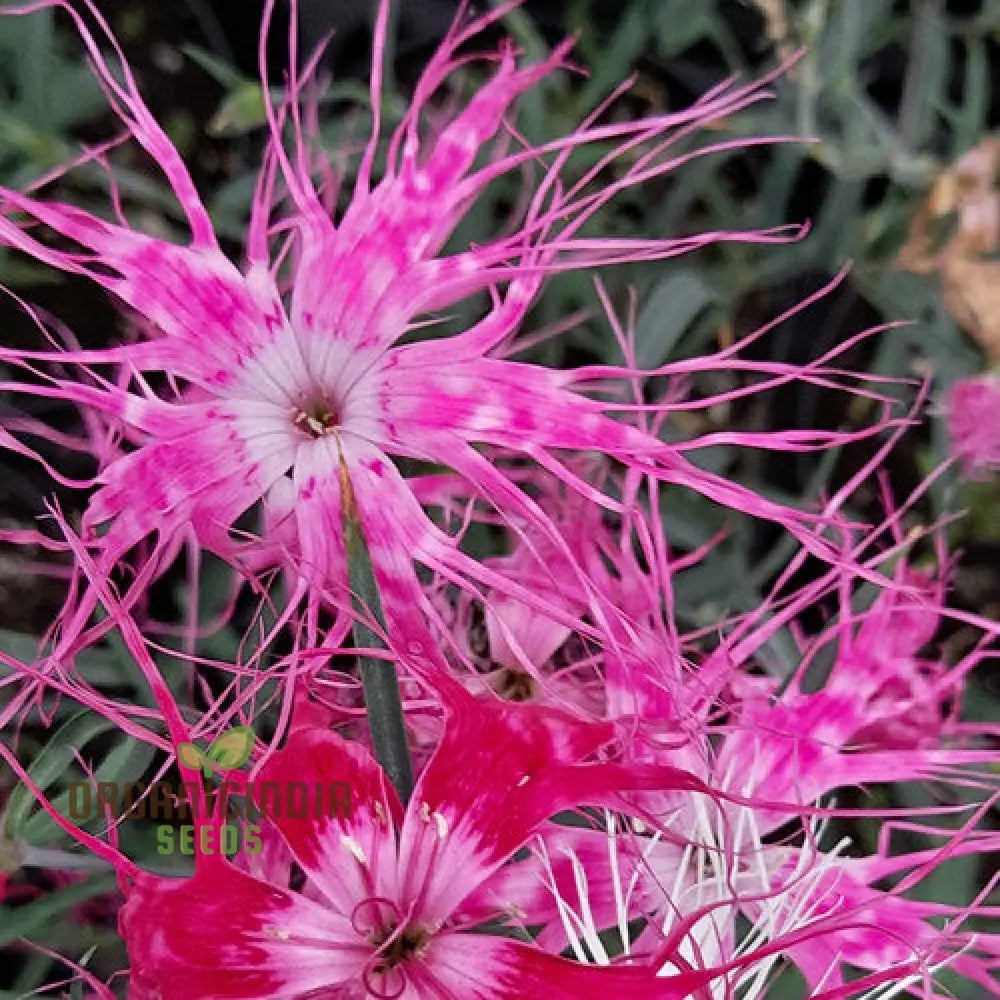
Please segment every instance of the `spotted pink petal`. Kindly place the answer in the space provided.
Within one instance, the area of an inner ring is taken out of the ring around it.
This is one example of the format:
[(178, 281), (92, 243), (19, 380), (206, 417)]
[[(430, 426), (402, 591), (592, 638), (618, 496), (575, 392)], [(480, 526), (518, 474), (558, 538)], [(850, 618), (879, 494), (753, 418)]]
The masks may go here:
[[(830, 926), (789, 948), (789, 954), (813, 991), (822, 983), (829, 986), (841, 979), (841, 962), (872, 971), (902, 966), (916, 959), (935, 960), (942, 943), (939, 933), (925, 918), (937, 908), (869, 887), (855, 876), (851, 859), (845, 859), (819, 881), (809, 885), (808, 892), (790, 893), (788, 905), (805, 905), (811, 902), (810, 919), (819, 920), (830, 917)], [(760, 909), (751, 905), (746, 908), (753, 917)]]

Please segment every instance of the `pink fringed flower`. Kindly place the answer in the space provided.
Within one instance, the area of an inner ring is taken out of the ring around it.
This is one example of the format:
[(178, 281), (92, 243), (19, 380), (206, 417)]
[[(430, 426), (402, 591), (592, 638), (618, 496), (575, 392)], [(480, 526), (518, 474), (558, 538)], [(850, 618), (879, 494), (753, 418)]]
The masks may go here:
[[(968, 917), (996, 915), (981, 899), (954, 905), (920, 901), (919, 887), (939, 869), (964, 857), (983, 858), (998, 845), (996, 836), (981, 827), (983, 814), (999, 793), (987, 766), (995, 757), (996, 730), (961, 723), (956, 714), (967, 673), (988, 657), (1000, 629), (993, 623), (946, 608), (943, 581), (901, 562), (866, 611), (851, 606), (858, 573), (871, 574), (885, 556), (859, 557), (883, 533), (879, 529), (853, 548), (843, 564), (795, 593), (772, 592), (760, 609), (726, 621), (712, 653), (699, 651), (706, 637), (680, 634), (671, 608), (693, 558), (670, 555), (657, 521), (634, 509), (620, 533), (579, 518), (561, 526), (578, 562), (592, 571), (606, 621), (607, 645), (588, 649), (578, 666), (565, 662), (557, 673), (530, 658), (542, 623), (503, 601), (498, 612), (508, 634), (498, 648), (505, 653), (517, 639), (516, 668), (540, 682), (530, 696), (540, 701), (568, 699), (591, 707), (601, 691), (605, 714), (634, 735), (627, 754), (638, 766), (670, 763), (700, 778), (718, 798), (674, 792), (644, 803), (650, 815), (624, 832), (609, 822), (607, 849), (543, 841), (543, 857), (570, 851), (575, 879), (551, 878), (557, 905), (539, 941), (588, 950), (609, 920), (609, 902), (641, 894), (646, 928), (626, 941), (626, 952), (671, 973), (686, 968), (724, 967), (752, 947), (763, 952), (758, 962), (734, 970), (728, 984), (747, 997), (766, 996), (771, 977), (788, 959), (806, 980), (811, 996), (852, 997), (912, 983), (915, 994), (945, 966), (985, 986), (1000, 956), (1000, 939), (968, 929)], [(780, 683), (768, 644), (780, 627), (793, 624), (815, 600), (840, 592), (840, 619), (799, 646), (792, 677)], [(952, 783), (968, 804), (893, 811), (857, 796), (855, 789), (902, 784)], [(931, 645), (946, 615), (981, 630), (981, 643), (952, 668), (933, 655)], [(854, 815), (879, 823), (884, 832), (873, 850), (832, 834), (830, 820), (849, 823)], [(823, 657), (829, 674), (817, 691), (810, 669)], [(899, 850), (902, 836), (920, 837), (927, 849)], [(540, 585), (547, 585), (545, 565), (525, 558)], [(634, 913), (620, 903), (618, 925), (625, 928)], [(864, 978), (852, 985), (845, 970), (863, 969)], [(782, 576), (786, 581), (803, 557), (800, 552)], [(573, 591), (556, 593), (572, 604)], [(751, 663), (764, 674), (747, 675)]]
[[(388, 4), (381, 4), (371, 88), (375, 121), (349, 205), (334, 222), (315, 186), (299, 99), (306, 80), (291, 71), (287, 103), (269, 110), (270, 142), (254, 200), (242, 268), (223, 255), (205, 208), (180, 157), (144, 104), (125, 59), (92, 1), (81, 0), (120, 59), (120, 69), (109, 67), (78, 11), (66, 0), (39, 0), (4, 13), (62, 7), (71, 13), (115, 109), (133, 137), (160, 166), (186, 216), (192, 239), (182, 246), (68, 206), (1, 189), (0, 241), (56, 268), (89, 276), (142, 318), (142, 339), (105, 350), (1, 353), (4, 361), (27, 368), (40, 361), (80, 365), (80, 382), (54, 374), (47, 384), (6, 382), (7, 391), (50, 395), (105, 414), (127, 444), (120, 455), (102, 466), (83, 522), (106, 570), (136, 544), (155, 535), (164, 546), (192, 529), (199, 544), (252, 570), (279, 562), (292, 567), (296, 597), (317, 600), (344, 585), (341, 489), (351, 483), (390, 625), (422, 602), (414, 560), (464, 585), (474, 580), (538, 606), (536, 595), (464, 555), (455, 540), (432, 523), (390, 455), (449, 466), (512, 525), (529, 525), (560, 546), (546, 515), (478, 448), (483, 445), (522, 454), (546, 467), (591, 499), (615, 510), (618, 502), (575, 478), (554, 452), (596, 450), (661, 480), (682, 484), (750, 514), (782, 521), (818, 553), (829, 553), (827, 543), (801, 526), (807, 519), (693, 465), (681, 449), (612, 416), (623, 406), (594, 397), (593, 387), (629, 376), (630, 369), (552, 370), (504, 359), (546, 276), (597, 265), (671, 257), (716, 240), (782, 241), (802, 230), (706, 233), (681, 239), (597, 239), (580, 235), (582, 227), (617, 193), (666, 173), (698, 153), (670, 156), (678, 138), (766, 96), (761, 86), (718, 86), (685, 112), (598, 126), (596, 115), (571, 134), (537, 146), (506, 151), (505, 118), (516, 98), (566, 63), (567, 44), (536, 65), (520, 65), (509, 43), (492, 59), (497, 68), (464, 108), (423, 135), (420, 118), (451, 73), (468, 60), (461, 48), (503, 12), (452, 27), (415, 88), (412, 105), (388, 143), (383, 177), (372, 177), (380, 141), (381, 68)], [(511, 234), (446, 255), (441, 249), (473, 202), (496, 177), (535, 164), (544, 170)], [(493, 302), (484, 318), (459, 336), (399, 343), (447, 307), (485, 289)], [(578, 181), (564, 176), (572, 152), (599, 143), (610, 147)], [(811, 448), (837, 435), (800, 435), (794, 439), (746, 434), (750, 446)], [(264, 540), (236, 536), (235, 521), (263, 501)], [(18, 212), (78, 245), (72, 252), (43, 243)], [(280, 291), (277, 268), (291, 246), (289, 294)], [(279, 185), (287, 194), (287, 212), (272, 226)], [(288, 156), (281, 142), (284, 124), (292, 130), (295, 150)], [(82, 625), (91, 607), (84, 603), (74, 621)], [(110, 365), (114, 378), (96, 374)]]
[(961, 460), (967, 473), (983, 473), (1000, 469), (1000, 375), (983, 375), (959, 380), (953, 387), (947, 401), (947, 422), (952, 444), (952, 453)]
[[(682, 954), (717, 963), (740, 952), (736, 915), (752, 921), (752, 941), (791, 935), (781, 950), (805, 978), (812, 996), (862, 996), (866, 987), (929, 983), (945, 965), (981, 984), (988, 983), (1000, 953), (1000, 939), (968, 929), (970, 915), (993, 916), (993, 909), (972, 898), (959, 905), (921, 902), (918, 887), (939, 868), (967, 855), (983, 857), (997, 846), (995, 835), (980, 827), (984, 813), (997, 798), (996, 781), (986, 768), (995, 757), (996, 730), (966, 725), (951, 717), (968, 671), (984, 660), (999, 631), (988, 622), (947, 609), (942, 586), (903, 565), (866, 613), (857, 614), (846, 599), (851, 585), (842, 579), (841, 620), (802, 648), (800, 665), (788, 682), (744, 676), (745, 663), (768, 664), (766, 644), (781, 621), (792, 621), (823, 589), (822, 584), (766, 605), (756, 625), (754, 614), (735, 619), (720, 647), (695, 669), (683, 669), (668, 646), (659, 660), (647, 644), (608, 660), (608, 697), (612, 713), (635, 714), (644, 735), (636, 744), (637, 760), (670, 761), (704, 780), (721, 798), (742, 799), (707, 810), (693, 797), (668, 796), (662, 808), (671, 816), (667, 829), (687, 847), (650, 845), (650, 863), (667, 892), (653, 940), (638, 948), (654, 949), (672, 934), (682, 935)], [(854, 789), (938, 782), (961, 787), (966, 806), (916, 807), (892, 813), (872, 801), (842, 802)], [(952, 669), (924, 653), (947, 613), (983, 630), (980, 645)], [(860, 845), (833, 837), (828, 822), (857, 816), (878, 821), (882, 832), (875, 850), (858, 855)], [(833, 662), (819, 691), (807, 681), (807, 669), (823, 654)], [(904, 832), (928, 844), (925, 850), (902, 851), (892, 835)], [(849, 984), (847, 966), (866, 973), (861, 982)], [(746, 996), (766, 995), (761, 977)]]

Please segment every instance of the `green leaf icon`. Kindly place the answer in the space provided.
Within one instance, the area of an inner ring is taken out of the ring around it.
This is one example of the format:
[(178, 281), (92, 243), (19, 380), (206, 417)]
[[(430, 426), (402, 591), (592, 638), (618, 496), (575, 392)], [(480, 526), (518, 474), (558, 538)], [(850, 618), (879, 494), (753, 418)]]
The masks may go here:
[(252, 727), (247, 725), (232, 728), (223, 733), (212, 743), (207, 752), (207, 756), (220, 771), (228, 771), (237, 769), (247, 762), (253, 749), (255, 737)]
[(194, 744), (185, 742), (178, 745), (177, 754), (179, 762), (187, 767), (201, 769), (206, 777), (210, 776), (212, 772), (212, 761)]

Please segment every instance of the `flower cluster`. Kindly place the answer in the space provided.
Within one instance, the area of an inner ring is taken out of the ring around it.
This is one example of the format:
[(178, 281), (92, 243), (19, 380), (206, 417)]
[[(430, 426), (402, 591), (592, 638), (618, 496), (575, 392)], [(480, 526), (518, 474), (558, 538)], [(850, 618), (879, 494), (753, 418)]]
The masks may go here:
[[(118, 346), (87, 348), (25, 305), (53, 347), (0, 350), (10, 400), (41, 396), (77, 406), (86, 433), (74, 438), (27, 416), (7, 422), (0, 445), (35, 460), (83, 500), (79, 526), (51, 508), (61, 536), (10, 531), (1, 538), (60, 551), (70, 578), (61, 610), (34, 661), (5, 653), (4, 731), (45, 720), (54, 700), (75, 702), (149, 751), (150, 767), (194, 788), (192, 872), (159, 875), (119, 835), (126, 817), (109, 810), (100, 828), (70, 819), (6, 742), (0, 754), (58, 828), (118, 873), (131, 997), (149, 1000), (292, 998), (483, 1000), (764, 997), (799, 980), (810, 997), (945, 996), (942, 976), (958, 976), (997, 996), (1000, 939), (971, 923), (996, 914), (986, 895), (945, 905), (920, 896), (929, 877), (998, 849), (982, 818), (995, 802), (994, 732), (960, 720), (965, 677), (989, 655), (996, 625), (947, 606), (944, 550), (933, 567), (912, 554), (927, 538), (903, 534), (901, 509), (866, 527), (845, 513), (852, 487), (877, 477), (879, 458), (911, 421), (837, 359), (853, 341), (802, 367), (743, 358), (773, 323), (715, 354), (640, 370), (632, 333), (597, 282), (609, 337), (618, 337), (623, 363), (558, 370), (519, 360), (527, 317), (546, 280), (562, 272), (669, 258), (716, 241), (784, 242), (804, 235), (800, 227), (627, 240), (590, 235), (608, 201), (731, 142), (683, 145), (697, 130), (766, 97), (766, 83), (718, 86), (686, 110), (629, 121), (601, 106), (571, 134), (530, 145), (512, 123), (516, 99), (568, 64), (569, 46), (527, 63), (509, 41), (483, 56), (469, 50), (516, 2), (474, 20), (462, 11), (415, 85), (411, 106), (386, 140), (380, 115), (389, 0), (379, 5), (371, 80), (372, 133), (352, 171), (336, 170), (317, 148), (315, 60), (300, 60), (293, 28), (284, 96), (274, 104), (264, 56), (274, 0), (266, 2), (260, 64), (269, 127), (241, 264), (227, 258), (185, 164), (147, 108), (116, 40), (92, 0), (36, 0), (5, 15), (59, 7), (71, 16), (126, 133), (158, 164), (183, 213), (190, 237), (177, 243), (132, 227), (114, 190), (115, 221), (30, 193), (0, 188), (0, 243), (102, 286), (127, 308), (133, 334)], [(692, 624), (676, 601), (713, 546), (676, 547), (663, 527), (663, 504), (679, 489), (785, 529), (792, 554), (757, 607)], [(742, 486), (689, 457), (712, 447), (815, 451), (894, 431), (852, 483), (814, 510), (796, 510)], [(878, 425), (862, 431), (716, 432), (682, 438), (670, 421), (800, 378), (886, 406)], [(457, 245), (456, 229), (490, 184), (521, 171), (529, 186), (502, 232), (482, 244)], [(85, 675), (82, 657), (115, 644), (146, 691), (138, 702)], [(350, 787), (350, 809), (263, 809), (266, 788), (323, 788), (333, 781)], [(256, 820), (254, 850), (215, 851), (235, 807), (202, 777), (200, 760)], [(246, 771), (190, 745), (264, 719)], [(154, 618), (150, 593), (185, 570), (191, 614), (181, 629)], [(211, 625), (198, 617), (198, 582), (209, 564), (231, 573), (232, 598)], [(205, 656), (201, 642), (234, 625), (250, 591), (260, 604), (237, 649)], [(743, 372), (746, 386), (691, 400), (679, 391), (692, 377)], [(466, 65), (486, 66), (486, 79), (461, 106), (437, 98)], [(48, 446), (92, 454), (100, 467), (84, 482), (61, 474)], [(452, 337), (436, 334), (450, 307), (482, 299), (481, 319)], [(975, 640), (951, 665), (935, 643), (943, 622), (959, 623)], [(973, 464), (995, 464), (984, 437), (962, 446)], [(501, 546), (485, 557), (466, 541), (477, 531)], [(114, 997), (113, 987), (74, 965), (96, 995)]]

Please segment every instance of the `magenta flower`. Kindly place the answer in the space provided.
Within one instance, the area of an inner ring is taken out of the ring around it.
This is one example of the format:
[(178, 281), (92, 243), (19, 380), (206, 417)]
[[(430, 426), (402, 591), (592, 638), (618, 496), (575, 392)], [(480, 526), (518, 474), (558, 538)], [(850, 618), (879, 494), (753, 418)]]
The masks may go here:
[(601, 762), (594, 757), (615, 733), (611, 725), (582, 722), (553, 709), (475, 701), (467, 696), (453, 705), (444, 739), (420, 779), (405, 813), (383, 773), (364, 749), (327, 731), (300, 729), (264, 766), (254, 782), (349, 782), (354, 793), (350, 818), (273, 818), (292, 860), (307, 880), (300, 892), (288, 888), (290, 865), (273, 865), (268, 880), (214, 856), (201, 855), (193, 879), (169, 879), (137, 874), (120, 920), (132, 963), (131, 997), (165, 1000), (204, 1000), (208, 998), (377, 997), (530, 1000), (540, 997), (684, 998), (714, 975), (706, 970), (659, 978), (649, 965), (587, 966), (543, 951), (524, 931), (547, 895), (531, 860), (509, 862), (558, 811), (584, 804), (621, 803), (620, 793), (644, 788), (701, 790), (700, 783), (673, 767)]
[(967, 474), (986, 473), (1000, 469), (1000, 375), (983, 375), (959, 380), (952, 388), (947, 401), (947, 423), (952, 445), (952, 454), (962, 462)]
[[(388, 143), (384, 176), (374, 183), (387, 1), (382, 3), (371, 83), (375, 122), (349, 205), (334, 222), (316, 189), (299, 102), (306, 79), (292, 70), (286, 105), (269, 109), (270, 142), (253, 203), (242, 268), (225, 258), (185, 165), (144, 104), (125, 59), (92, 1), (82, 2), (122, 62), (118, 71), (107, 65), (90, 30), (68, 0), (39, 0), (4, 13), (63, 6), (72, 15), (115, 109), (133, 137), (160, 166), (187, 218), (192, 241), (182, 246), (68, 206), (1, 189), (0, 241), (57, 268), (91, 277), (141, 318), (142, 338), (107, 350), (1, 353), (3, 360), (22, 367), (45, 361), (79, 365), (82, 378), (4, 384), (11, 393), (44, 393), (104, 414), (117, 428), (126, 447), (102, 467), (83, 522), (106, 570), (138, 543), (155, 535), (163, 548), (192, 530), (199, 544), (251, 570), (279, 562), (292, 567), (296, 597), (316, 601), (343, 586), (342, 469), (351, 482), (390, 625), (423, 603), (413, 561), (465, 585), (474, 580), (538, 605), (536, 595), (472, 560), (426, 514), (392, 458), (403, 457), (449, 466), (508, 523), (530, 525), (559, 545), (550, 521), (479, 446), (519, 453), (540, 463), (584, 495), (614, 510), (619, 503), (577, 479), (554, 452), (599, 451), (659, 479), (686, 485), (725, 505), (785, 523), (819, 554), (829, 553), (827, 543), (801, 526), (808, 519), (694, 466), (679, 448), (612, 416), (623, 406), (594, 397), (593, 388), (627, 373), (615, 368), (556, 371), (503, 359), (544, 279), (557, 272), (619, 262), (671, 257), (716, 240), (782, 241), (802, 230), (708, 233), (680, 239), (596, 239), (580, 235), (581, 227), (617, 193), (661, 175), (700, 153), (670, 157), (672, 143), (703, 123), (718, 120), (766, 96), (761, 84), (717, 87), (685, 112), (598, 126), (592, 121), (539, 147), (486, 153), (516, 98), (566, 63), (566, 44), (537, 65), (519, 66), (511, 44), (501, 46), (492, 75), (464, 108), (425, 135), (418, 126), (434, 94), (467, 58), (459, 49), (501, 15), (497, 11), (465, 27), (456, 22), (416, 85), (412, 106)], [(496, 177), (541, 161), (548, 164), (512, 234), (447, 255), (441, 249), (472, 203)], [(398, 343), (440, 311), (486, 289), (493, 304), (482, 320), (457, 337)], [(612, 146), (579, 181), (563, 175), (572, 152), (598, 142)], [(819, 447), (837, 435), (748, 436), (751, 447)], [(236, 519), (262, 502), (264, 539), (235, 538)], [(23, 214), (79, 247), (71, 252), (45, 243), (13, 214)], [(276, 272), (291, 241), (290, 294), (282, 295)], [(272, 223), (280, 183), (288, 195), (284, 217)], [(296, 147), (289, 157), (282, 147), (282, 124), (290, 124)], [(90, 607), (84, 603), (73, 621), (84, 621)], [(617, 179), (597, 184), (614, 167)], [(110, 365), (114, 378), (96, 374)]]

